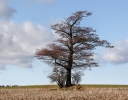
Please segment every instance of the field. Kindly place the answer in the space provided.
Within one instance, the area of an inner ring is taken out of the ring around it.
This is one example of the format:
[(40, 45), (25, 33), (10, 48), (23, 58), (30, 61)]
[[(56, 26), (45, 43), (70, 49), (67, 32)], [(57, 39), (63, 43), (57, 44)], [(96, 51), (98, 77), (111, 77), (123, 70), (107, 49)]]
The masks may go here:
[(74, 87), (69, 89), (65, 89), (67, 88), (61, 90), (57, 89), (57, 86), (55, 85), (46, 85), (44, 86), (24, 86), (12, 87), (8, 87), (0, 88), (0, 100), (128, 100), (128, 86), (126, 85), (82, 85), (82, 88), (79, 90), (75, 89)]

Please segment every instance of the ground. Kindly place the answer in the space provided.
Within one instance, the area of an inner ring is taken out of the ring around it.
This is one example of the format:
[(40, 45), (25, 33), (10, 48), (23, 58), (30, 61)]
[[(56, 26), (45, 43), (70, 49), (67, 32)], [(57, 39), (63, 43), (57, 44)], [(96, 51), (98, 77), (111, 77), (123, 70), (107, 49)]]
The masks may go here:
[(48, 86), (48, 85), (46, 86), (30, 86), (18, 87), (14, 87), (0, 88), (0, 100), (128, 100), (128, 87), (127, 85), (123, 86), (125, 85), (82, 85), (81, 89), (76, 89), (72, 88), (68, 89), (57, 89), (57, 86), (55, 85)]

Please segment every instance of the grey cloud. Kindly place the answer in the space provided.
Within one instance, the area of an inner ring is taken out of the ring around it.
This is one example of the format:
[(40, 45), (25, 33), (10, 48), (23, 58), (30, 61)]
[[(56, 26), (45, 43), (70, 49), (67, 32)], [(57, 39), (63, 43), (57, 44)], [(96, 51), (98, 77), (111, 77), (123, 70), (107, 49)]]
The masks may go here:
[(117, 64), (123, 64), (128, 63), (128, 39), (124, 40), (126, 41), (120, 41), (115, 43), (114, 45), (115, 47), (111, 49), (105, 50), (103, 54), (103, 59), (108, 62), (110, 63)]
[(0, 0), (0, 18), (10, 18), (13, 14), (14, 13), (17, 11), (11, 7), (8, 6), (6, 0)]
[(15, 24), (13, 21), (0, 21), (0, 62), (1, 66), (0, 66), (2, 69), (7, 65), (14, 65), (22, 67), (30, 67), (32, 66), (32, 62), (34, 58), (34, 54), (36, 49), (41, 48), (43, 46), (44, 46), (53, 40), (54, 36), (52, 33), (52, 32), (47, 31), (42, 25), (32, 25), (34, 24), (28, 21), (27, 21), (20, 25)]

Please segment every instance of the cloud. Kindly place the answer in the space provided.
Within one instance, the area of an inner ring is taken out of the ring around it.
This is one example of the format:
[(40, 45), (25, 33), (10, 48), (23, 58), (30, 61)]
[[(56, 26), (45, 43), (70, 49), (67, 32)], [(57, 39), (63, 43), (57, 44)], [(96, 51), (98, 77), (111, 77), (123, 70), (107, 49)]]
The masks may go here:
[(13, 21), (0, 21), (0, 69), (4, 69), (6, 65), (14, 65), (22, 67), (30, 67), (32, 66), (32, 62), (34, 58), (33, 55), (34, 57), (35, 50), (40, 48), (53, 40), (54, 36), (52, 33), (52, 32), (47, 31), (42, 25), (35, 25), (32, 23), (28, 21), (24, 22), (20, 25), (15, 24)]
[(0, 0), (0, 18), (10, 18), (12, 16), (15, 11), (16, 13), (16, 10), (11, 7), (8, 6), (6, 2), (6, 0)]
[(104, 51), (103, 55), (103, 59), (108, 62), (110, 63), (117, 64), (123, 64), (128, 63), (128, 39), (124, 40), (126, 41), (121, 41), (117, 42), (114, 44), (114, 48), (110, 49)]

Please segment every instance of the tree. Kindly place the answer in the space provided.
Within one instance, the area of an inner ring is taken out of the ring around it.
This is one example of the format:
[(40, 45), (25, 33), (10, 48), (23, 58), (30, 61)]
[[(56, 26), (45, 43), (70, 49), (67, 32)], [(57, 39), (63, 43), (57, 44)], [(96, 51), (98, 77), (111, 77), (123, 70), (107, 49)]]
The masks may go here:
[(66, 78), (66, 70), (62, 67), (54, 67), (53, 69), (53, 73), (47, 77), (52, 81), (50, 82), (56, 82), (58, 84), (59, 88), (63, 88), (65, 86)]
[(40, 60), (42, 60), (48, 64), (49, 64), (54, 67), (56, 65), (59, 67), (64, 68), (66, 71), (66, 87), (70, 87), (71, 85), (71, 71), (74, 69), (78, 69), (76, 70), (83, 69), (83, 70), (89, 67), (97, 67), (98, 65), (94, 60), (92, 56), (93, 56), (94, 52), (92, 51), (98, 46), (99, 46), (111, 48), (114, 46), (111, 46), (109, 42), (106, 40), (100, 40), (98, 36), (97, 34), (96, 36), (96, 31), (89, 27), (80, 26), (80, 23), (84, 17), (88, 17), (88, 16), (92, 15), (92, 13), (87, 11), (76, 11), (78, 12), (74, 13), (69, 17), (60, 23), (59, 23), (52, 25), (51, 24), (51, 29), (52, 29), (60, 36), (54, 43), (46, 45), (48, 46), (46, 47), (41, 49), (37, 49), (35, 56)]
[[(66, 72), (65, 68), (61, 67), (55, 66), (53, 69), (52, 73), (47, 77), (51, 80), (51, 83), (57, 83), (59, 87), (60, 88), (61, 88), (65, 87), (66, 79)], [(83, 75), (82, 71), (74, 71), (71, 76), (73, 77), (71, 77), (72, 79), (72, 85), (75, 84), (79, 84), (80, 81), (81, 83), (81, 76)]]
[(79, 72), (72, 73), (72, 84), (79, 84), (80, 81), (81, 83), (81, 76), (84, 75), (81, 71), (77, 71)]

